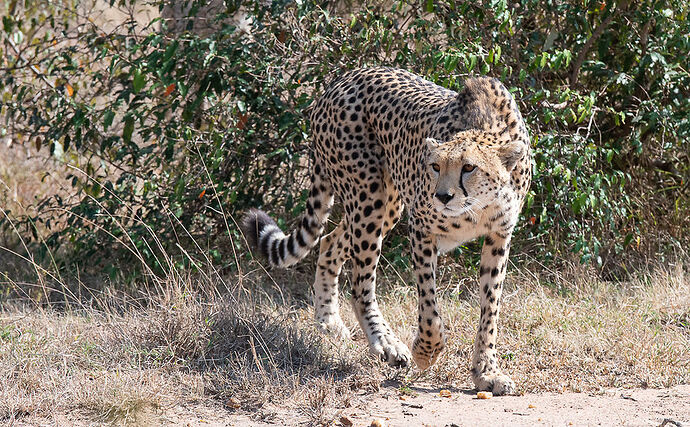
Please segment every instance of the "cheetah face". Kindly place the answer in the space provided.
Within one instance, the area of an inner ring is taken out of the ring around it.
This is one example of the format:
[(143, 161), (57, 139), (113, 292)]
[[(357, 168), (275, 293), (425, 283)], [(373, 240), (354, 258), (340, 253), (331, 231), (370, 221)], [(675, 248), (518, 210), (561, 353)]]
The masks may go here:
[(496, 136), (482, 131), (471, 130), (457, 133), (452, 140), (447, 142), (439, 142), (431, 138), (427, 138), (427, 149), (426, 164), (432, 184), (431, 204), (436, 211), (450, 217), (455, 217), (465, 214), (469, 214), (474, 217), (506, 191), (510, 191), (510, 172), (527, 151), (521, 142), (502, 143), (498, 144)]

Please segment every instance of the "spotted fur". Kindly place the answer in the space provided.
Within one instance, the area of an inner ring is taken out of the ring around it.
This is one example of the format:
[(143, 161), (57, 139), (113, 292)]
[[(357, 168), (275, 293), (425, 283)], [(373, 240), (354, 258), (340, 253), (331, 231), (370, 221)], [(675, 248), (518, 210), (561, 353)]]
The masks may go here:
[[(334, 230), (321, 239), (314, 291), (317, 323), (324, 330), (346, 338), (350, 336), (339, 315), (337, 282), (345, 260), (352, 260), (352, 302), (356, 316), (369, 341), (371, 351), (393, 366), (407, 366), (413, 357), (420, 369), (430, 366), (446, 345), (435, 286), (437, 255), (474, 238), (485, 236), (480, 265), (481, 313), (472, 362), (472, 378), (479, 389), (501, 394), (514, 392), (514, 383), (499, 370), (495, 345), (502, 285), (506, 272), (511, 235), (531, 179), (529, 136), (514, 99), (498, 80), (483, 77), (468, 79), (460, 93), (445, 89), (403, 70), (386, 68), (352, 70), (334, 81), (314, 104), (311, 114), (314, 165), (307, 209), (297, 229), (286, 236), (267, 214), (252, 209), (243, 220), (243, 229), (273, 266), (284, 267), (297, 262), (318, 242), (336, 194), (344, 208), (345, 216)], [(406, 205), (408, 210), (410, 247), (418, 296), (418, 332), (411, 351), (392, 332), (379, 309), (375, 293), (376, 269), (384, 236), (398, 221)]]

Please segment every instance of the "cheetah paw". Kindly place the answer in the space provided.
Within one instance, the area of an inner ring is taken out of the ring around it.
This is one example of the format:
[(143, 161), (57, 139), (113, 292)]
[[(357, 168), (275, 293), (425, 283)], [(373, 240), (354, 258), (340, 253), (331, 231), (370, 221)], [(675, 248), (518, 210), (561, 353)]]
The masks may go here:
[(339, 315), (331, 315), (329, 316), (323, 316), (317, 319), (317, 328), (323, 333), (341, 341), (347, 341), (351, 339), (351, 332), (344, 323)]
[(393, 335), (382, 335), (374, 338), (370, 343), (370, 350), (374, 355), (378, 355), (381, 359), (392, 367), (401, 368), (409, 366), (410, 361), (412, 358), (408, 347)]
[[(434, 345), (423, 340), (422, 341), (418, 335), (414, 342), (412, 351), (413, 357), (417, 366), (420, 370), (424, 370), (434, 364), (445, 346), (443, 337), (438, 339)], [(422, 347), (432, 348), (433, 350), (430, 351)]]
[(515, 394), (515, 384), (509, 376), (502, 374), (497, 374), (493, 375), (480, 375), (473, 378), (474, 383), (479, 391), (490, 391), (495, 395), (508, 395)]
[(417, 366), (420, 370), (424, 370), (434, 364), (438, 356), (439, 352), (435, 352), (430, 355), (424, 352), (414, 351), (413, 354), (414, 359)]

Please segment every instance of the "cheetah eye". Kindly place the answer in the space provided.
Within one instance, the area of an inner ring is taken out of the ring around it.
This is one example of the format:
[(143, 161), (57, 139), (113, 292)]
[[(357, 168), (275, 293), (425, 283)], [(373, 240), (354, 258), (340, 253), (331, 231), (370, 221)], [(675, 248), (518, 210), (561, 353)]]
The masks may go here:
[(475, 170), (477, 166), (469, 164), (465, 164), (462, 168), (462, 172), (465, 173), (469, 173)]
[(431, 165), (432, 169), (436, 172), (440, 172), (440, 166), (438, 164), (434, 163), (432, 164)]

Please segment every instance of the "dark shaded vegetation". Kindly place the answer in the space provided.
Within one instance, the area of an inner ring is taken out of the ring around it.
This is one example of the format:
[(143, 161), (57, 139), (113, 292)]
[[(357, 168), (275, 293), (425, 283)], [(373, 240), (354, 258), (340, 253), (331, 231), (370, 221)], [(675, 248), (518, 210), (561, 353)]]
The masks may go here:
[[(309, 128), (304, 111), (338, 72), (360, 66), (389, 65), (411, 70), (443, 86), (459, 90), (465, 77), (482, 74), (499, 77), (515, 94), (531, 133), (534, 152), (534, 182), (521, 219), (514, 253), (547, 265), (568, 258), (592, 263), (613, 277), (620, 277), (627, 268), (653, 258), (662, 261), (681, 254), (690, 234), (689, 172), (690, 158), (690, 26), (686, 1), (588, 1), (380, 2), (350, 3), (230, 1), (208, 13), (201, 2), (189, 2), (191, 15), (203, 12), (213, 31), (168, 31), (164, 21), (143, 24), (133, 19), (111, 29), (89, 18), (83, 2), (69, 0), (56, 5), (39, 2), (6, 2), (3, 7), (0, 76), (0, 131), (16, 143), (47, 148), (64, 164), (67, 189), (53, 194), (37, 194), (35, 214), (22, 215), (6, 210), (0, 221), (6, 233), (19, 233), (28, 243), (20, 252), (61, 265), (72, 262), (116, 275), (123, 266), (132, 266), (139, 273), (157, 274), (181, 268), (199, 271), (211, 263), (224, 271), (237, 271), (247, 252), (233, 218), (249, 207), (264, 207), (280, 218), (294, 219), (304, 208), (309, 161)], [(388, 246), (391, 258), (405, 265), (405, 238), (399, 232)]]

